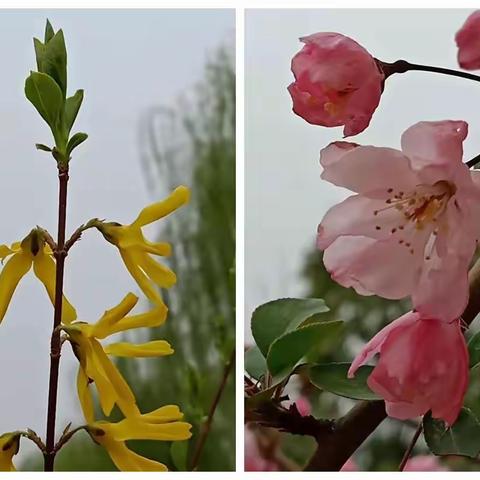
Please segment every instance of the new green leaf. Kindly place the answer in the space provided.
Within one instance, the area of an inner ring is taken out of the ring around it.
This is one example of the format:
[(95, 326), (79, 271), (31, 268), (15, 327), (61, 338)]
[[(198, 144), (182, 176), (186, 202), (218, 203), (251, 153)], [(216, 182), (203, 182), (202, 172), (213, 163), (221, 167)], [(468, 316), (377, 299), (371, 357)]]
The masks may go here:
[(69, 141), (67, 145), (67, 155), (71, 155), (70, 154), (73, 150), (74, 149), (82, 143), (88, 138), (88, 134), (81, 132), (74, 134)]
[(64, 117), (65, 127), (68, 135), (74, 123), (83, 100), (84, 94), (84, 90), (77, 90), (74, 95), (66, 99), (65, 106), (65, 113)]
[(322, 299), (306, 299), (286, 298), (269, 302), (260, 306), (253, 312), (251, 325), (253, 336), (262, 354), (266, 357), (270, 346), (277, 338), (290, 331), (294, 330), (311, 317), (329, 310)]
[(374, 367), (368, 366), (363, 366), (358, 369), (354, 378), (350, 379), (346, 376), (351, 363), (328, 363), (315, 365), (310, 368), (310, 381), (318, 388), (335, 394), (344, 397), (360, 400), (377, 400), (381, 398), (369, 389), (367, 383), (367, 379)]
[(43, 73), (35, 72), (31, 72), (25, 83), (25, 93), (27, 98), (34, 106), (45, 121), (46, 121), (53, 131), (57, 131), (58, 122), (63, 106), (63, 97), (60, 88), (54, 80), (49, 76)]

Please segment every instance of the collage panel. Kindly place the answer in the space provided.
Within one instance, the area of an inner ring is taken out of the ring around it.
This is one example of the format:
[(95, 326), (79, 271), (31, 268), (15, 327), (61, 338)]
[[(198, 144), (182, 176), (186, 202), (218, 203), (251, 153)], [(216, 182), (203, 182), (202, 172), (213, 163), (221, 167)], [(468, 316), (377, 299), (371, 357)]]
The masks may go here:
[(3, 143), (2, 187), (0, 191), (2, 222), (0, 245), (0, 363), (4, 364), (0, 403), (0, 471), (126, 472), (235, 471), (235, 130), (235, 10), (229, 9), (27, 9), (0, 11), (0, 31), (3, 65), (0, 93)]
[(477, 106), (480, 59), (480, 13), (470, 9), (247, 9), (245, 19), (245, 436), (245, 471), (449, 472), (478, 471), (480, 406), (478, 364), (479, 271), (477, 248), (480, 229), (478, 175), (480, 127)]

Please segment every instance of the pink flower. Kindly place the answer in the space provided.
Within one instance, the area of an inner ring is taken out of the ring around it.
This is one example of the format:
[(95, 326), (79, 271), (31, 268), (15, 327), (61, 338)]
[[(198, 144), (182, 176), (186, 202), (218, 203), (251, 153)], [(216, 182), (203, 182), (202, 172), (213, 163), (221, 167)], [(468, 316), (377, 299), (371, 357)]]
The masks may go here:
[(468, 302), (468, 270), (480, 233), (480, 189), (476, 186), (478, 172), (470, 171), (462, 161), (462, 143), (467, 134), (468, 126), (464, 121), (443, 121), (439, 122), (420, 122), (406, 130), (401, 138), (402, 150), (358, 145), (346, 142), (334, 142), (322, 150), (320, 162), (324, 168), (322, 178), (357, 193), (329, 210), (318, 227), (317, 247), (324, 251), (324, 264), (334, 280), (345, 287), (352, 287), (361, 295), (375, 294), (388, 299), (399, 299), (411, 296), (414, 308), (428, 315), (448, 321), (460, 317)]
[(449, 469), (444, 466), (440, 463), (439, 459), (433, 455), (419, 455), (414, 457), (413, 457), (408, 460), (403, 471), (423, 471), (427, 472), (440, 471), (449, 471)]
[(311, 405), (307, 397), (303, 396), (296, 400), (295, 404), (297, 408), (297, 409), (301, 416), (309, 416), (311, 413)]
[(433, 418), (443, 419), (449, 426), (454, 423), (461, 409), (469, 378), (469, 361), (468, 352), (460, 326), (459, 320), (447, 322), (428, 317), (423, 317), (417, 312), (409, 312), (388, 325), (370, 340), (353, 362), (348, 373), (349, 378), (353, 378), (358, 368), (370, 360), (374, 355), (379, 354), (379, 361), (367, 381), (370, 388), (385, 400), (388, 415), (403, 420), (423, 415), (431, 409)]
[(271, 461), (262, 457), (257, 443), (257, 439), (253, 431), (249, 428), (245, 428), (245, 447), (244, 465), (245, 471), (278, 471), (278, 467), (275, 462)]
[(357, 464), (353, 458), (349, 458), (345, 464), (344, 464), (340, 470), (341, 471), (348, 472), (352, 472), (359, 471), (359, 468)]
[(292, 61), (292, 71), (296, 80), (288, 88), (293, 101), (293, 111), (310, 123), (330, 127), (344, 125), (344, 136), (350, 136), (362, 132), (369, 124), (372, 116), (379, 103), (383, 86), (384, 76), (373, 57), (358, 43), (346, 36), (336, 33), (317, 33), (300, 39), (305, 45), (300, 52), (295, 55)]
[(473, 70), (480, 69), (480, 10), (477, 10), (469, 16), (463, 26), (456, 34), (455, 38), (458, 49), (458, 62), (461, 68), (468, 70)]

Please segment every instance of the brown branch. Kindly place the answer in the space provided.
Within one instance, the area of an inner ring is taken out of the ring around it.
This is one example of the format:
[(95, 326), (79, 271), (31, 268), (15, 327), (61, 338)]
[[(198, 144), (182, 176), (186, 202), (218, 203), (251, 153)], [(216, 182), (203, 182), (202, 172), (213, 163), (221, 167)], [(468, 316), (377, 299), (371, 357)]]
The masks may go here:
[(58, 163), (59, 192), (58, 217), (58, 229), (57, 248), (55, 252), (56, 264), (55, 296), (54, 309), (54, 319), (51, 338), (50, 363), (50, 369), (48, 397), (46, 444), (46, 451), (44, 455), (44, 471), (53, 471), (56, 452), (55, 449), (55, 427), (58, 386), (59, 366), (61, 351), (61, 331), (56, 327), (60, 326), (62, 315), (63, 283), (64, 275), (64, 264), (67, 253), (65, 249), (66, 212), (67, 206), (68, 164)]
[[(345, 463), (357, 449), (386, 417), (384, 401), (364, 401), (355, 405), (345, 416), (337, 421), (335, 430), (330, 434), (324, 435), (318, 443), (317, 449), (307, 465), (306, 470), (313, 471), (339, 471)], [(470, 294), (469, 303), (462, 317), (464, 324), (469, 325), (475, 318), (480, 311), (480, 260), (478, 260), (469, 272)]]
[(229, 359), (225, 366), (220, 384), (210, 407), (208, 416), (206, 422), (203, 424), (201, 432), (193, 454), (190, 466), (190, 470), (196, 470), (205, 444), (212, 425), (214, 415), (224, 390), (226, 386), (228, 377), (233, 367), (235, 358), (235, 349), (233, 349)]
[(278, 401), (272, 400), (260, 403), (255, 409), (249, 409), (245, 408), (247, 422), (253, 422), (264, 427), (273, 428), (280, 431), (298, 435), (311, 436), (318, 440), (326, 433), (331, 433), (334, 425), (334, 421), (328, 420), (319, 420), (310, 415), (306, 416), (301, 416), (294, 402), (287, 408), (283, 407)]
[(71, 236), (65, 243), (65, 249), (67, 253), (73, 245), (78, 241), (82, 238), (81, 237), (82, 233), (86, 230), (94, 227), (95, 225), (99, 220), (100, 219), (95, 218), (93, 219), (92, 219), (88, 222), (87, 223), (80, 226), (75, 230)]
[(399, 471), (403, 471), (409, 459), (421, 433), (422, 433), (423, 428), (423, 424), (424, 423), (420, 422), (405, 453), (399, 465), (398, 470)]

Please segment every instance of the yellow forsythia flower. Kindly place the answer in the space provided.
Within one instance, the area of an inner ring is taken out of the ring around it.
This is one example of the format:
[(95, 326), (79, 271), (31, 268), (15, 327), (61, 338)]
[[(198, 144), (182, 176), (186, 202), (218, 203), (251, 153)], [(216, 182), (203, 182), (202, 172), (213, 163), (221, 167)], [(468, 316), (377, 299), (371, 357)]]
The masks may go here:
[(11, 432), (0, 435), (0, 471), (17, 471), (12, 461), (13, 456), (17, 454), (19, 449), (20, 440), (21, 432)]
[(189, 201), (189, 189), (184, 186), (179, 186), (164, 200), (150, 205), (143, 209), (134, 222), (129, 225), (123, 225), (112, 222), (111, 223), (98, 221), (94, 225), (102, 233), (106, 240), (116, 246), (119, 250), (126, 267), (143, 292), (150, 300), (158, 305), (163, 303), (161, 296), (155, 287), (170, 288), (176, 281), (175, 273), (167, 267), (156, 261), (150, 255), (169, 256), (171, 252), (171, 246), (167, 243), (152, 243), (143, 237), (142, 228), (166, 216)]
[(183, 416), (178, 407), (173, 405), (167, 405), (147, 414), (140, 415), (134, 418), (128, 418), (116, 423), (112, 423), (101, 421), (93, 422), (87, 426), (87, 430), (95, 441), (106, 449), (113, 462), (120, 471), (164, 471), (168, 470), (165, 465), (156, 461), (143, 457), (128, 449), (124, 441), (131, 440), (155, 440), (174, 441), (185, 440), (191, 437), (191, 424), (180, 421)]
[(113, 362), (109, 359), (107, 354), (125, 357), (142, 357), (163, 356), (172, 354), (173, 350), (168, 342), (160, 340), (148, 342), (141, 344), (133, 344), (126, 342), (114, 343), (104, 348), (97, 339), (103, 339), (113, 334), (134, 328), (149, 327), (157, 327), (166, 321), (167, 309), (163, 304), (146, 313), (127, 316), (139, 300), (134, 294), (130, 293), (115, 307), (107, 311), (94, 325), (78, 321), (64, 327), (80, 364), (77, 380), (78, 395), (84, 415), (88, 422), (93, 421), (94, 415), (93, 400), (88, 386), (93, 380), (97, 389), (101, 408), (105, 415), (109, 416), (113, 407), (116, 403), (126, 417), (140, 415), (133, 393), (125, 380)]
[[(6, 263), (0, 274), (0, 322), (3, 320), (14, 292), (21, 278), (33, 267), (34, 272), (38, 279), (42, 282), (46, 289), (52, 304), (54, 304), (55, 298), (55, 275), (56, 267), (52, 251), (46, 242), (43, 234), (40, 229), (34, 229), (20, 242), (13, 243), (10, 248), (6, 245), (0, 245), (0, 258), (3, 262), (7, 256), (11, 256)], [(76, 319), (76, 312), (74, 308), (64, 296), (63, 298), (62, 315), (62, 322), (66, 324), (70, 323)]]

